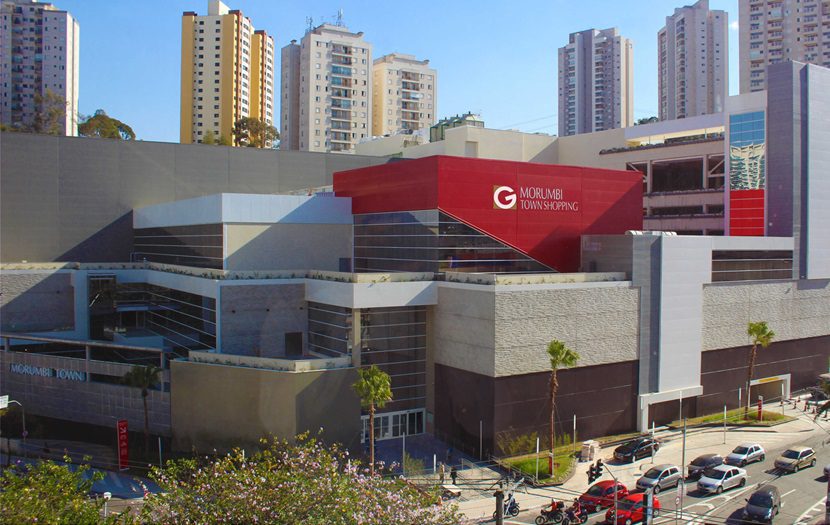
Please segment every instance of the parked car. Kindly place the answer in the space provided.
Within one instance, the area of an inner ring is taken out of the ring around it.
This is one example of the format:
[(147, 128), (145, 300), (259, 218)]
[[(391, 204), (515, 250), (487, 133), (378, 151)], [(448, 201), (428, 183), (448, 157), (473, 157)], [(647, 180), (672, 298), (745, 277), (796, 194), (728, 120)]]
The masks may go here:
[(807, 466), (812, 467), (816, 465), (816, 455), (814, 450), (810, 447), (799, 446), (792, 447), (783, 452), (775, 461), (775, 467), (779, 469), (791, 472), (798, 472), (799, 469)]
[(738, 446), (726, 457), (724, 462), (729, 465), (733, 465), (743, 467), (747, 464), (756, 461), (765, 461), (765, 452), (762, 446), (756, 443), (745, 443)]
[(724, 491), (736, 487), (744, 487), (747, 481), (747, 472), (743, 469), (738, 467), (723, 465), (705, 471), (698, 482), (697, 487), (700, 492), (707, 493), (714, 493), (719, 494)]
[(649, 437), (642, 437), (635, 439), (617, 447), (614, 452), (614, 458), (619, 461), (626, 462), (633, 462), (639, 459), (652, 456), (658, 451), (660, 445), (658, 441)]
[(724, 463), (723, 457), (718, 454), (706, 454), (698, 457), (693, 460), (688, 467), (688, 478), (693, 480), (695, 479), (699, 479), (705, 470), (719, 466)]
[[(620, 525), (631, 525), (634, 523), (644, 523), (646, 507), (645, 502), (646, 493), (631, 494), (618, 503), (616, 520), (614, 514), (614, 509), (610, 507), (606, 514), (604, 523)], [(653, 497), (653, 517), (658, 517), (661, 506), (657, 497)]]
[(830, 464), (829, 464), (824, 467), (824, 477), (829, 480), (830, 480)]
[(677, 487), (682, 481), (682, 475), (681, 470), (678, 466), (667, 464), (661, 464), (653, 467), (646, 472), (636, 483), (637, 488), (643, 490), (653, 490), (653, 494), (658, 494), (662, 489)]
[(758, 489), (747, 499), (747, 503), (742, 512), (742, 521), (745, 523), (771, 523), (774, 517), (778, 514), (781, 505), (779, 489), (772, 485), (763, 485)]
[[(614, 498), (615, 482), (611, 480), (605, 480), (595, 484), (579, 497), (580, 504), (589, 512), (595, 512), (600, 509), (606, 507), (613, 506)], [(619, 502), (629, 494), (628, 489), (622, 484), (616, 484), (617, 496)]]

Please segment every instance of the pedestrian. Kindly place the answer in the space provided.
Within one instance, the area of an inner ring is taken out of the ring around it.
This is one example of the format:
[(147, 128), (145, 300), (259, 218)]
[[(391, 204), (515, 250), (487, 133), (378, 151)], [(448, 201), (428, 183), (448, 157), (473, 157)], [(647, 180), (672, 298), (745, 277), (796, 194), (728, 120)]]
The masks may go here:
[(439, 474), (440, 478), (440, 482), (443, 486), (445, 479), (445, 467), (444, 463), (441, 463), (440, 466)]
[(450, 476), (452, 480), (453, 485), (456, 485), (457, 480), (458, 472), (455, 466), (453, 466), (450, 472)]

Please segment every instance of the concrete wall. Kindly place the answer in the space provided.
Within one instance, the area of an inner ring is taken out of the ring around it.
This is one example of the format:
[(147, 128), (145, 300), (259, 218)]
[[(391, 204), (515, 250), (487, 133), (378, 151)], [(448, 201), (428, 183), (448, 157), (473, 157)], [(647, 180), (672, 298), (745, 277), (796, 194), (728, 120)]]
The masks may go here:
[(497, 287), (495, 295), (495, 366), (494, 375), (498, 377), (549, 371), (550, 363), (546, 350), (549, 342), (554, 339), (560, 340), (580, 355), (579, 367), (637, 360), (638, 354), (639, 291), (627, 282), (619, 283), (588, 283), (581, 285), (541, 285), (525, 291), (519, 287)]
[(305, 284), (264, 285), (224, 285), (220, 286), (219, 339), (221, 353), (266, 357), (279, 357), (285, 355), (285, 332), (307, 332), (307, 312), (305, 308)]
[(13, 272), (5, 271), (0, 274), (0, 330), (14, 332), (31, 332), (72, 330), (75, 325), (74, 313), (75, 307), (75, 292), (72, 282), (72, 275), (69, 271), (37, 272)]
[[(144, 407), (140, 389), (116, 384), (78, 381), (73, 380), (11, 373), (10, 366), (16, 363), (38, 367), (57, 368), (121, 378), (133, 367), (128, 364), (98, 361), (89, 361), (89, 367), (84, 359), (71, 358), (29, 353), (0, 351), (0, 381), (3, 393), (21, 402), (28, 414), (32, 414), (113, 428), (117, 419), (127, 419), (129, 428), (135, 432), (144, 429)], [(152, 434), (170, 436), (170, 394), (151, 389), (148, 397), (149, 429)], [(163, 372), (162, 381), (168, 381), (167, 372)]]
[(805, 281), (734, 283), (722, 283), (706, 285), (703, 289), (703, 351), (745, 346), (751, 343), (746, 333), (747, 325), (750, 321), (767, 321), (770, 327), (776, 333), (775, 342), (830, 335), (830, 280), (812, 280)]
[(811, 65), (806, 68), (806, 90), (807, 106), (802, 110), (807, 116), (807, 132), (805, 148), (807, 152), (807, 179), (804, 183), (807, 190), (803, 204), (806, 209), (803, 231), (807, 235), (802, 240), (806, 257), (806, 271), (804, 275), (809, 279), (830, 279), (830, 230), (827, 226), (830, 222), (830, 93), (827, 89), (830, 84), (830, 69)]
[(430, 309), (432, 333), (434, 340), (433, 350), (435, 363), (473, 372), (480, 375), (493, 377), (495, 373), (495, 295), (490, 287), (458, 284), (460, 285), (443, 285), (437, 288), (438, 300), (434, 308)]
[(385, 163), (387, 158), (228, 147), (64, 137), (3, 132), (0, 136), (0, 254), (1, 261), (70, 261), (95, 262), (128, 260), (132, 244), (131, 210), (137, 207), (224, 192), (247, 193), (278, 193), (332, 184), (332, 172)]
[(361, 421), (359, 400), (350, 387), (358, 378), (353, 368), (299, 373), (178, 361), (171, 364), (171, 380), (174, 386), (171, 396), (171, 418), (173, 431), (174, 447), (180, 450), (217, 451), (223, 452), (235, 447), (258, 448), (258, 440), (272, 435), (281, 438), (291, 438), (304, 431), (316, 432), (322, 427), (324, 440), (342, 443), (353, 451), (360, 450)]
[(256, 270), (309, 269), (333, 271), (340, 271), (340, 258), (352, 258), (352, 226), (337, 224), (228, 224), (225, 228), (226, 270), (237, 270), (241, 271)]

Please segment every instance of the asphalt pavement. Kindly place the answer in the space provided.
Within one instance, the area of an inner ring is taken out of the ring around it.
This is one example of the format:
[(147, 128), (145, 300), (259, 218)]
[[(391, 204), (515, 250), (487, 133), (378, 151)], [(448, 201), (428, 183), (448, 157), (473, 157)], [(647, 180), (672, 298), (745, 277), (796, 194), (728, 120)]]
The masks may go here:
[[(682, 497), (677, 489), (667, 489), (657, 496), (661, 504), (661, 511), (653, 524), (674, 523), (716, 524), (739, 523), (745, 500), (759, 484), (770, 483), (777, 486), (782, 496), (782, 508), (774, 522), (784, 524), (813, 525), (823, 523), (828, 481), (823, 475), (823, 466), (830, 463), (830, 421), (813, 422), (813, 416), (791, 407), (785, 407), (785, 414), (798, 417), (793, 421), (772, 427), (728, 427), (726, 432), (716, 427), (700, 427), (687, 431), (685, 447), (685, 464), (703, 453), (720, 453), (725, 457), (734, 447), (742, 443), (760, 443), (766, 451), (766, 460), (746, 466), (748, 477), (746, 486), (727, 491), (719, 495), (705, 495), (697, 491), (696, 482), (685, 482)], [(541, 508), (555, 498), (569, 503), (589, 487), (586, 471), (591, 463), (579, 463), (573, 477), (561, 486), (552, 488), (517, 488), (516, 497), (523, 510), (517, 517), (504, 519), (506, 524), (532, 524)], [(608, 470), (630, 489), (634, 487), (638, 478), (654, 464), (665, 463), (680, 465), (684, 455), (682, 432), (674, 430), (665, 430), (655, 434), (663, 443), (655, 457), (637, 461), (632, 464), (618, 464), (613, 459), (613, 447), (602, 449), (601, 456)], [(774, 467), (775, 458), (788, 447), (795, 445), (812, 446), (817, 452), (817, 465), (792, 474), (779, 472)], [(472, 520), (480, 522), (493, 521), (491, 517), (495, 506), (493, 497), (485, 497), (459, 502), (459, 508)], [(605, 510), (592, 515), (587, 524), (604, 523)], [(780, 411), (780, 407), (771, 405), (766, 409)], [(600, 480), (608, 480), (612, 477), (606, 472)]]

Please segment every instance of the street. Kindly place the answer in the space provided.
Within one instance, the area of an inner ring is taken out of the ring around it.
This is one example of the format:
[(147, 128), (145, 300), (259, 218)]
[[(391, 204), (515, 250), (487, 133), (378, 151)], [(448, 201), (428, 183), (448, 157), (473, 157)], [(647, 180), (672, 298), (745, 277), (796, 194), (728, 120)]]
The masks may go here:
[[(780, 490), (782, 506), (775, 523), (800, 524), (820, 524), (824, 518), (827, 483), (822, 470), (830, 461), (830, 447), (825, 444), (830, 434), (813, 423), (810, 416), (802, 414), (798, 421), (789, 423), (790, 427), (785, 431), (765, 429), (740, 429), (727, 432), (725, 445), (723, 433), (711, 428), (687, 434), (686, 464), (699, 455), (710, 452), (725, 455), (738, 444), (744, 442), (759, 442), (766, 450), (765, 461), (746, 465), (748, 478), (746, 486), (729, 490), (719, 495), (704, 495), (697, 491), (696, 482), (687, 481), (682, 502), (682, 514), (677, 511), (679, 507), (675, 502), (680, 493), (674, 489), (666, 489), (658, 495), (661, 509), (654, 523), (712, 523), (716, 524), (741, 523), (741, 513), (747, 497), (762, 483), (774, 484)], [(504, 519), (506, 524), (531, 524), (539, 514), (540, 507), (552, 497), (563, 501), (568, 505), (588, 486), (586, 473), (589, 463), (579, 463), (574, 478), (561, 487), (522, 490), (516, 495), (524, 510), (516, 517)], [(631, 464), (619, 464), (610, 460), (606, 462), (606, 471), (600, 480), (609, 480), (608, 468), (629, 489), (634, 488), (637, 478), (654, 464), (662, 463), (681, 464), (682, 441), (675, 437), (666, 441), (654, 459), (644, 459)], [(815, 448), (818, 462), (814, 468), (805, 468), (796, 473), (781, 473), (772, 466), (777, 456), (791, 445), (805, 445)], [(589, 524), (604, 523), (605, 510), (590, 515)], [(603, 458), (611, 458), (614, 449), (603, 449)]]

